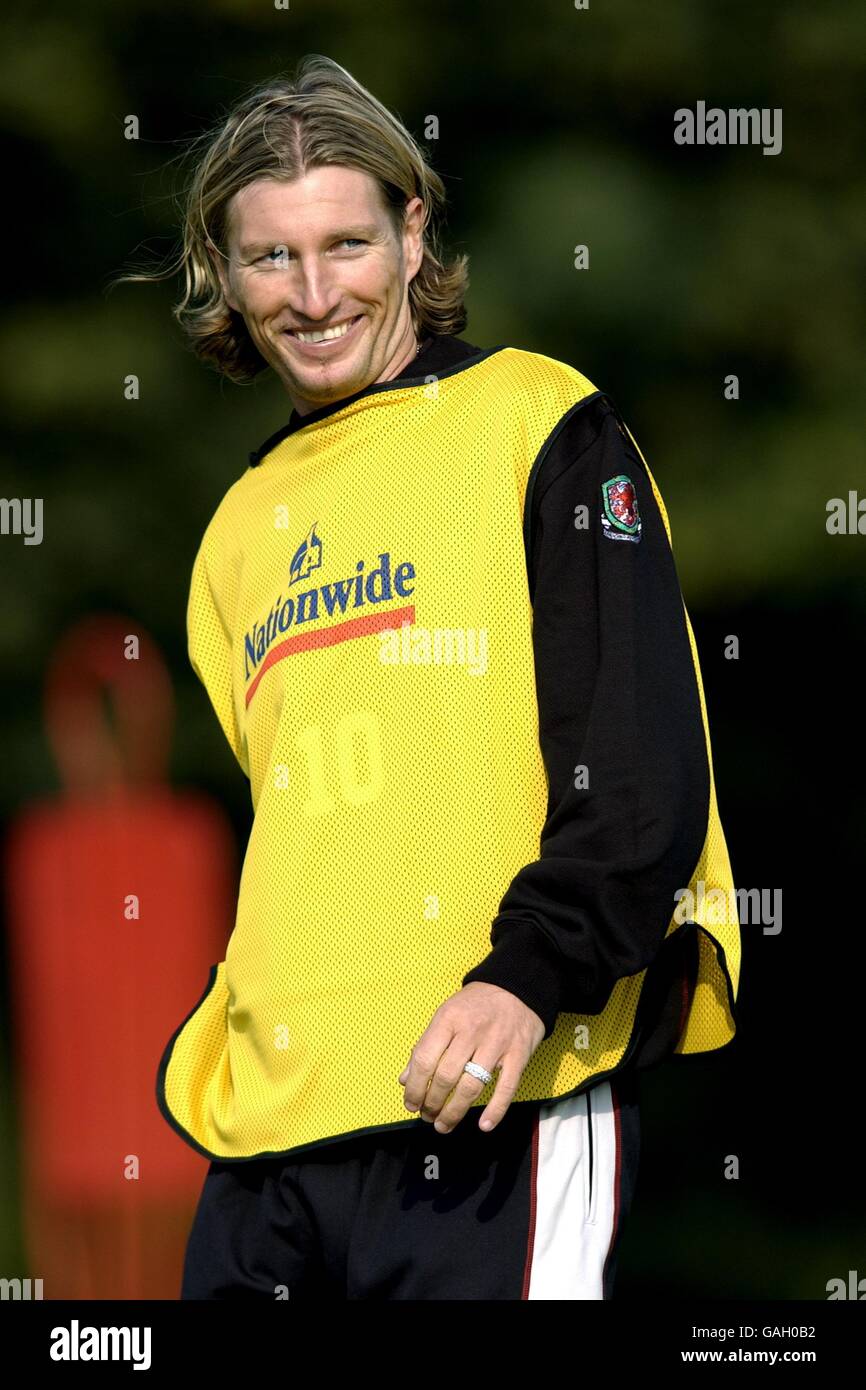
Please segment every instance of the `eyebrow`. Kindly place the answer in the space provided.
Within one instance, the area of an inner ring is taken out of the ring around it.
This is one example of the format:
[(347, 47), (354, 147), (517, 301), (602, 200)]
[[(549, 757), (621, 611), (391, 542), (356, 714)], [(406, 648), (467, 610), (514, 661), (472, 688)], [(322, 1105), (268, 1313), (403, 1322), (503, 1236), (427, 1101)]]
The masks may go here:
[[(376, 235), (379, 229), (375, 226), (362, 224), (329, 232), (326, 237), (326, 241), (335, 241), (362, 236), (372, 237)], [(288, 243), (275, 239), (268, 241), (259, 241), (242, 245), (239, 249), (239, 253), (243, 258), (258, 252), (266, 252), (272, 250), (277, 246), (286, 245), (288, 248)]]

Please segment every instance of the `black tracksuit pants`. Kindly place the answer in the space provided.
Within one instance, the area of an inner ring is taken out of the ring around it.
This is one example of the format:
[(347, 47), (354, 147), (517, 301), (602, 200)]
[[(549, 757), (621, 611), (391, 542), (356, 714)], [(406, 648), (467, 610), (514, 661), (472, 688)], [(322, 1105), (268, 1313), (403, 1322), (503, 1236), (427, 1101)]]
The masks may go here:
[(612, 1296), (620, 1235), (634, 1194), (640, 1146), (638, 1073), (627, 1068), (575, 1097), (512, 1105), (493, 1132), (476, 1128), (482, 1107), (470, 1110), (450, 1134), (439, 1135), (429, 1122), (333, 1141), (293, 1157), (210, 1164), (188, 1242), (181, 1299), (287, 1298), (291, 1300), (608, 1299)]

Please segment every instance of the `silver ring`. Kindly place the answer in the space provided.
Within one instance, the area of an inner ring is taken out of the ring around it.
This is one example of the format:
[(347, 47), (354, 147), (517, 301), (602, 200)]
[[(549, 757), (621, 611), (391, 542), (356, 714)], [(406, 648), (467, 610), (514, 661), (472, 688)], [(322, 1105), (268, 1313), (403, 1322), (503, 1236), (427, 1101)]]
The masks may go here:
[(464, 1066), (463, 1070), (471, 1075), (485, 1084), (489, 1083), (493, 1079), (492, 1074), (479, 1064), (469, 1061)]

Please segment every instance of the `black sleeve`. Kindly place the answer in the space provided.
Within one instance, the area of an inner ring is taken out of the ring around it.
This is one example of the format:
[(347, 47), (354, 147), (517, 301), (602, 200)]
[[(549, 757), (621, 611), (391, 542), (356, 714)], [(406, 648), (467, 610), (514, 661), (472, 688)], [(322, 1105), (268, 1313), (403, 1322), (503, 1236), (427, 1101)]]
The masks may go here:
[(528, 495), (527, 570), (533, 609), (533, 641), (541, 750), (548, 778), (548, 804), (538, 859), (521, 868), (504, 894), (491, 930), (492, 951), (462, 979), (496, 984), (518, 996), (542, 1018), (548, 1038), (560, 1011), (595, 1014), (603, 1010), (615, 981), (650, 966), (659, 953), (676, 906), (675, 889), (687, 887), (703, 851), (709, 817), (709, 761), (693, 659), (672, 551), (650, 478), (609, 397), (600, 394), (573, 408), (536, 464)]

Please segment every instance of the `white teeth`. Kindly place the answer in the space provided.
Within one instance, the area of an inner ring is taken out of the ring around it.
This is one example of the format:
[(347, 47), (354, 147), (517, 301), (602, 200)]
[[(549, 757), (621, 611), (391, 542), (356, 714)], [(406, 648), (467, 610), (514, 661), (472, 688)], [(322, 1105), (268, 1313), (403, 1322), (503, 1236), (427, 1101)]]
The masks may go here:
[(307, 343), (316, 343), (334, 339), (344, 336), (355, 320), (350, 319), (323, 332), (305, 332), (297, 331), (293, 334), (301, 341)]

